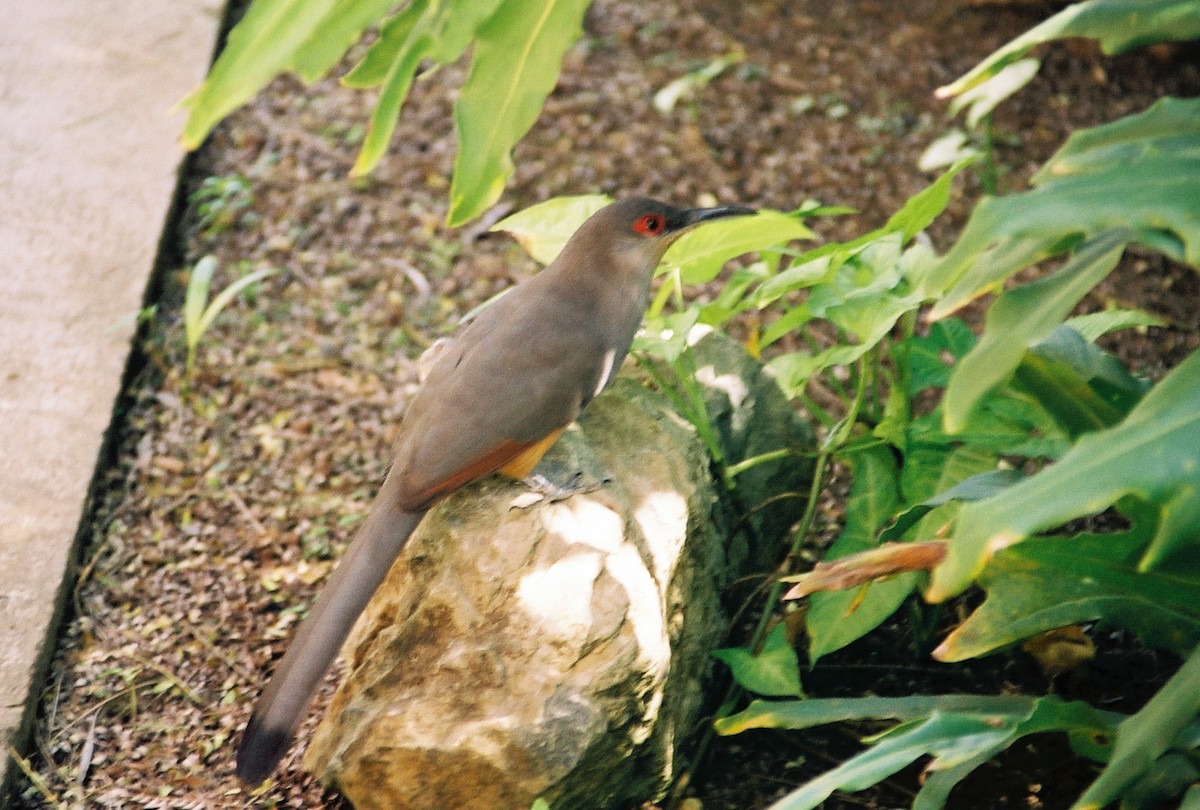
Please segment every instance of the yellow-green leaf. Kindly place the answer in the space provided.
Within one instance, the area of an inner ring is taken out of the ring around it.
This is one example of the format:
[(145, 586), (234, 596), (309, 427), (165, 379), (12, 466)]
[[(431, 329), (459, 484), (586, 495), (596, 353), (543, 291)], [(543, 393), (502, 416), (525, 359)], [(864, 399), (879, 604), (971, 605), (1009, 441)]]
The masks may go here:
[(459, 142), (451, 185), (448, 224), (459, 225), (482, 213), (498, 198), (514, 169), (510, 151), (536, 120), (543, 102), (555, 85), (563, 55), (582, 33), (582, 18), (591, 0), (503, 0), (491, 18), (478, 29), (470, 71), (454, 109)]

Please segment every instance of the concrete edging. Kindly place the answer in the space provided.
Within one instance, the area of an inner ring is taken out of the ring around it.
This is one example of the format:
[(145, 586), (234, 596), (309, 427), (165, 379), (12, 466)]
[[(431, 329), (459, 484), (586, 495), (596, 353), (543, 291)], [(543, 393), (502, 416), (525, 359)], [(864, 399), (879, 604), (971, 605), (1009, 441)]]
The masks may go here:
[[(167, 113), (207, 72), (223, 12), (223, 0), (99, 0), (87, 3), (47, 0), (7, 5), (5, 32), (0, 37), (0, 163), (0, 263), (6, 288), (0, 300), (0, 733), (20, 751), (25, 747), (56, 638), (68, 574), (92, 482), (128, 360), (137, 320), (185, 156), (176, 143), (183, 117)], [(5, 753), (0, 784), (9, 785), (18, 771)]]

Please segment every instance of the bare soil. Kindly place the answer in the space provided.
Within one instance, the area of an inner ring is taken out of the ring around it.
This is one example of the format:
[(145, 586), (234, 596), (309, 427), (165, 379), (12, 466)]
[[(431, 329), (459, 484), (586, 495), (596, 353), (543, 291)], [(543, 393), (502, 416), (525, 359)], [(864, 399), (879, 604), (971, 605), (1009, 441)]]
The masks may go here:
[[(32, 764), (41, 783), (22, 785), (14, 807), (338, 807), (340, 801), (302, 773), (294, 752), (276, 782), (260, 796), (245, 793), (232, 776), (233, 746), (265, 677), (365, 511), (388, 463), (390, 442), (415, 381), (415, 357), (477, 303), (537, 270), (507, 237), (442, 227), (454, 148), (450, 109), (464, 73), (460, 65), (416, 82), (385, 161), (368, 180), (348, 180), (372, 100), (327, 80), (310, 89), (285, 77), (221, 125), (195, 159), (186, 187), (194, 192), (206, 177), (241, 178), (208, 223), (193, 203), (170, 240), (180, 256), (165, 274), (144, 339), (145, 366), (132, 376), (118, 421), (117, 451), (100, 478), (91, 528), (45, 695)], [(809, 197), (856, 208), (858, 214), (817, 223), (826, 238), (847, 238), (877, 226), (932, 178), (916, 169), (917, 156), (950, 122), (931, 92), (1056, 9), (1048, 4), (783, 0), (639, 3), (598, 0), (537, 125), (515, 152), (517, 170), (503, 203), (516, 209), (562, 193), (649, 194), (684, 205), (706, 200), (790, 209)], [(1163, 94), (1197, 95), (1200, 82), (1194, 51), (1176, 46), (1106, 58), (1085, 42), (1050, 48), (1041, 75), (996, 115), (1001, 185), (1013, 191), (1076, 129), (1142, 110)], [(903, 620), (825, 660), (805, 681), (813, 694), (1045, 691), (1052, 686), (1019, 651), (952, 668), (934, 664)], [(762, 733), (716, 741), (688, 792), (711, 810), (761, 807), (856, 750), (861, 727), (802, 734)], [(1109, 346), (1137, 371), (1157, 376), (1196, 347), (1198, 277), (1147, 252), (1133, 252), (1085, 307), (1143, 307), (1163, 315), (1170, 326), (1117, 337)], [(956, 808), (1064, 807), (1093, 771), (1048, 739), (985, 767), (952, 797)], [(1097, 638), (1097, 661), (1052, 687), (1110, 708), (1136, 710), (1173, 664), (1114, 634)], [(187, 267), (209, 252), (220, 259), (219, 287), (251, 268), (281, 271), (238, 300), (204, 336), (194, 377), (186, 381), (180, 308)], [(666, 116), (653, 108), (652, 93), (682, 74), (737, 48), (747, 57)], [(915, 768), (866, 793), (835, 797), (828, 807), (907, 807), (920, 777)], [(969, 175), (929, 234), (940, 249), (948, 247), (981, 190)], [(837, 485), (823, 500), (821, 533), (834, 536), (840, 516)]]

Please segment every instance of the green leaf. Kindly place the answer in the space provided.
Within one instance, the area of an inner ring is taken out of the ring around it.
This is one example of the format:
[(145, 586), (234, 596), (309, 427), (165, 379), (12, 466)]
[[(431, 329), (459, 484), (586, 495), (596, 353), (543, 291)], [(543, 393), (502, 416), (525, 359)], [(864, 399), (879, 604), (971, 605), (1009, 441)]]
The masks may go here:
[(688, 97), (708, 85), (710, 81), (724, 72), (727, 68), (744, 60), (746, 54), (738, 48), (725, 55), (717, 58), (671, 82), (654, 94), (653, 105), (660, 113), (669, 114), (681, 98)]
[(756, 306), (764, 307), (790, 292), (820, 283), (829, 278), (832, 266), (830, 256), (826, 255), (815, 259), (795, 264), (765, 281), (755, 291), (752, 299)]
[(944, 401), (946, 428), (952, 433), (962, 429), (970, 412), (987, 393), (1010, 375), (1020, 362), (1027, 348), (1046, 337), (1064, 319), (1083, 296), (1110, 272), (1116, 264), (1133, 233), (1127, 230), (1106, 231), (1082, 247), (1062, 269), (1047, 277), (1006, 292), (995, 302), (986, 315), (984, 335), (973, 350), (957, 364), (951, 375)]
[(1144, 644), (1184, 655), (1200, 641), (1200, 570), (1183, 568), (1168, 573), (1137, 571), (1137, 562), (1157, 527), (1150, 509), (1128, 531), (1102, 534), (1085, 533), (1069, 537), (1036, 538), (997, 553), (978, 581), (988, 594), (986, 601), (934, 651), (934, 657), (945, 662), (978, 657), (1052, 629), (1095, 620), (1134, 632)]
[(203, 332), (201, 328), (205, 305), (208, 299), (212, 279), (218, 266), (217, 258), (211, 255), (206, 255), (197, 262), (190, 275), (186, 289), (183, 310), (186, 343), (192, 350), (197, 345)]
[(769, 810), (806, 810), (817, 807), (836, 790), (852, 792), (868, 788), (925, 756), (933, 757), (925, 770), (935, 776), (926, 783), (913, 806), (925, 808), (941, 807), (955, 780), (963, 778), (974, 768), (998, 754), (1024, 736), (1052, 731), (1103, 733), (1111, 728), (1100, 715), (1084, 704), (1067, 704), (1053, 698), (1044, 698), (1033, 704), (1031, 711), (987, 714), (932, 712), (927, 719), (904, 724), (881, 736), (873, 746), (817, 778), (770, 806)]
[[(884, 582), (873, 583), (863, 596), (859, 590), (815, 592), (809, 598), (809, 608), (805, 620), (810, 639), (809, 660), (814, 666), (820, 657), (843, 647), (868, 633), (893, 613), (916, 586), (916, 574), (906, 574)], [(886, 446), (874, 445), (849, 455), (846, 460), (852, 471), (852, 488), (847, 502), (845, 526), (842, 533), (829, 548), (824, 558), (827, 562), (875, 547), (877, 530), (892, 519), (899, 497), (898, 472), (894, 454)]]
[(953, 179), (976, 160), (977, 156), (969, 156), (959, 160), (927, 187), (909, 198), (901, 209), (891, 216), (881, 232), (901, 231), (905, 243), (918, 233), (926, 229), (945, 209), (948, 204)]
[(313, 33), (293, 55), (288, 66), (305, 81), (311, 83), (318, 80), (331, 70), (361, 36), (365, 29), (385, 16), (395, 5), (395, 0), (338, 0)]
[[(1072, 5), (1000, 48), (955, 82), (939, 89), (937, 95), (943, 98), (963, 94), (1000, 73), (1039, 44), (1053, 40), (1080, 37), (1097, 39), (1106, 54), (1116, 54), (1144, 44), (1168, 41), (1183, 41), (1200, 38), (1200, 15), (1196, 11), (1195, 0), (1093, 0)], [(1024, 82), (1009, 84), (1008, 93), (1014, 92), (1031, 78), (1031, 74)]]
[(969, 142), (967, 134), (961, 130), (953, 129), (933, 141), (923, 152), (918, 160), (918, 167), (921, 171), (928, 172), (944, 167), (952, 165), (961, 160), (976, 158), (981, 155), (980, 149)]
[(1094, 341), (1105, 334), (1125, 329), (1141, 327), (1162, 327), (1167, 325), (1165, 321), (1150, 313), (1140, 310), (1112, 309), (1081, 315), (1069, 319), (1064, 323), (1088, 341)]
[(411, 48), (410, 35), (429, 9), (431, 0), (414, 0), (408, 6), (383, 22), (377, 39), (371, 45), (358, 63), (341, 79), (341, 83), (348, 87), (363, 89), (382, 85), (400, 56), (402, 49)]
[(688, 347), (692, 329), (696, 325), (700, 314), (697, 308), (692, 307), (680, 312), (648, 319), (645, 327), (634, 339), (633, 347), (634, 351), (644, 351), (673, 365)]
[(892, 719), (905, 722), (925, 719), (935, 711), (946, 713), (1005, 714), (1027, 716), (1032, 713), (1039, 699), (1023, 695), (986, 695), (952, 694), (948, 695), (913, 695), (902, 697), (816, 698), (796, 701), (779, 701), (753, 700), (747, 708), (737, 714), (715, 720), (714, 727), (717, 733), (726, 736), (763, 728), (798, 730), (839, 722)]
[(195, 149), (220, 120), (254, 96), (272, 78), (290, 67), (294, 55), (314, 33), (337, 5), (337, 0), (259, 0), (252, 4), (243, 18), (230, 32), (224, 48), (205, 81), (178, 104), (189, 113), (180, 139), (186, 148)]
[(1127, 229), (1135, 231), (1135, 239), (1180, 260), (1200, 267), (1200, 219), (1192, 202), (1200, 197), (1200, 99), (1164, 99), (1144, 112), (1092, 129), (1077, 131), (1032, 179), (1034, 189), (1020, 194), (983, 200), (974, 210), (959, 240), (931, 273), (924, 287), (930, 298), (947, 291), (931, 312), (931, 318), (941, 317), (991, 289), (1033, 261), (1059, 252), (1108, 230)]
[(761, 251), (796, 240), (813, 238), (813, 234), (801, 221), (787, 214), (770, 210), (760, 210), (753, 216), (714, 220), (686, 233), (671, 246), (664, 257), (660, 272), (668, 272), (677, 268), (684, 283), (691, 284), (707, 283), (716, 277), (725, 263), (735, 257), (754, 251)]
[(992, 497), (1022, 480), (1024, 476), (1016, 470), (1004, 469), (995, 469), (975, 474), (963, 479), (949, 488), (909, 508), (896, 517), (895, 521), (879, 536), (879, 543), (897, 541), (930, 512), (936, 508), (955, 501), (974, 501)]
[(956, 318), (949, 318), (932, 323), (927, 337), (916, 337), (908, 339), (903, 346), (908, 365), (908, 394), (912, 396), (931, 387), (943, 388), (947, 385), (954, 362), (967, 354), (976, 343), (976, 336), (964, 322)]
[[(455, 121), (460, 145), (455, 160), (447, 220), (451, 227), (470, 220), (494, 203), (514, 169), (510, 152), (535, 121), (544, 101), (556, 83), (562, 57), (582, 33), (582, 19), (591, 0), (503, 0), (494, 15), (478, 30), (470, 71), (455, 106)], [(476, 0), (467, 0), (468, 7)]]
[(201, 339), (214, 320), (241, 290), (275, 273), (277, 269), (266, 269), (253, 272), (234, 281), (219, 293), (212, 301), (208, 302), (212, 278), (218, 266), (216, 258), (210, 255), (202, 258), (193, 269), (188, 282), (183, 310), (185, 337), (187, 348), (186, 371), (189, 375), (195, 362), (196, 351)]
[[(502, 0), (432, 0), (419, 5), (421, 14), (417, 16), (417, 5), (402, 12), (384, 32), (379, 42), (384, 54), (392, 55), (392, 62), (382, 82), (382, 87), (361, 149), (350, 176), (361, 176), (372, 170), (389, 146), (401, 108), (407, 96), (416, 72), (425, 59), (440, 65), (450, 64), (459, 58), (475, 36), (483, 31), (489, 17), (501, 16), (503, 9), (496, 10)], [(363, 81), (368, 71), (365, 67), (355, 80)], [(397, 46), (401, 36), (404, 40)]]
[(1112, 757), (1100, 775), (1076, 802), (1076, 808), (1098, 808), (1106, 806), (1124, 794), (1135, 781), (1154, 767), (1157, 760), (1171, 747), (1200, 711), (1200, 648), (1196, 648), (1178, 671), (1139, 712), (1122, 722), (1118, 730)]
[(716, 327), (722, 325), (737, 314), (751, 307), (748, 297), (763, 281), (771, 277), (771, 263), (760, 260), (746, 267), (738, 268), (733, 271), (714, 299), (700, 308), (700, 322)]
[(746, 648), (727, 648), (714, 651), (713, 656), (725, 663), (730, 669), (737, 683), (752, 693), (769, 696), (803, 696), (799, 676), (799, 662), (794, 649), (787, 639), (784, 624), (780, 622), (767, 637), (760, 653), (756, 655)]
[(967, 587), (997, 551), (1023, 541), (1032, 534), (1099, 511), (1129, 494), (1163, 508), (1162, 522), (1138, 570), (1146, 570), (1191, 543), (1200, 532), (1200, 495), (1196, 486), (1200, 462), (1200, 354), (1194, 353), (1156, 385), (1117, 427), (1084, 435), (1058, 462), (995, 497), (964, 506), (948, 546), (948, 557), (934, 572), (927, 598), (939, 602)]
[(590, 216), (613, 201), (606, 195), (587, 195), (556, 197), (508, 216), (491, 227), (490, 231), (504, 231), (510, 233), (535, 260), (542, 264), (548, 264), (557, 256), (571, 236)]
[(1013, 388), (1028, 393), (1073, 438), (1090, 431), (1114, 426), (1137, 404), (1147, 386), (1129, 375), (1117, 359), (1085, 340), (1069, 327), (1061, 325), (1044, 341), (1025, 354), (1014, 375)]
[(269, 268), (252, 272), (235, 280), (222, 290), (208, 305), (201, 316), (196, 328), (197, 336), (202, 335), (208, 328), (214, 319), (219, 315), (238, 293), (247, 287), (278, 272), (276, 268)]

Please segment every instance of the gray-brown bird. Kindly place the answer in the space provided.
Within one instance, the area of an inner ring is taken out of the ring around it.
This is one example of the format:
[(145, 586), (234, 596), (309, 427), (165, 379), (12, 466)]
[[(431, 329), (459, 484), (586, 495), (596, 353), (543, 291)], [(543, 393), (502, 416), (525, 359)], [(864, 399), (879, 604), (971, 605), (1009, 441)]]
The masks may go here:
[(713, 219), (755, 213), (743, 207), (680, 209), (649, 199), (635, 198), (610, 204), (585, 221), (550, 265), (483, 311), (438, 356), (404, 416), (393, 463), (362, 527), (284, 656), (254, 710), (237, 753), (237, 774), (245, 783), (258, 784), (273, 771), (287, 749), (307, 705), (353, 625), (430, 505), (469, 482), (497, 471), (520, 479), (528, 475), (551, 445), (614, 376), (627, 353), (646, 309), (653, 273), (670, 244), (691, 227)]

